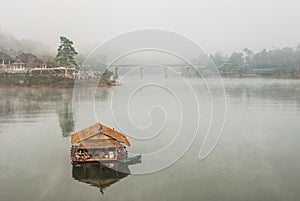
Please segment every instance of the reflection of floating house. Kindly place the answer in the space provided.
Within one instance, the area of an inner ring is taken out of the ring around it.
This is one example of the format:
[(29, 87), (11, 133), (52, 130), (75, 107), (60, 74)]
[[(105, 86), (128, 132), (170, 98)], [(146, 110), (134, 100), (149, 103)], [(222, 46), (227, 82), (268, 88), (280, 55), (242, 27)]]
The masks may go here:
[(127, 177), (130, 173), (129, 169), (127, 165), (122, 164), (117, 168), (121, 171), (117, 171), (109, 168), (99, 163), (87, 163), (89, 164), (73, 165), (72, 171), (72, 175), (74, 179), (92, 186), (100, 188), (100, 192), (103, 193), (103, 190), (108, 187), (117, 182), (123, 178)]
[(126, 146), (124, 145), (130, 146), (129, 142), (125, 136), (117, 131), (99, 123), (97, 123), (89, 127), (80, 131), (73, 133), (71, 137), (72, 148), (71, 151), (71, 162), (77, 164), (75, 163), (98, 162), (110, 162), (108, 161), (123, 162), (133, 164), (141, 161), (141, 155), (129, 158), (127, 156)]

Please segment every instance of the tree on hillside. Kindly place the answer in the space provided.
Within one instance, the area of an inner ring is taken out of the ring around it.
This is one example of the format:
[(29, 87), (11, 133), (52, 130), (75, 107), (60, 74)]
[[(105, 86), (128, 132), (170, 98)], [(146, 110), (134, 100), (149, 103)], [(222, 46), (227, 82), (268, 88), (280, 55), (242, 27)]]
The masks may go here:
[(300, 71), (300, 44), (298, 44), (296, 48), (295, 55), (295, 61), (296, 67), (298, 71), (299, 73)]
[(36, 56), (31, 53), (23, 53), (16, 56), (16, 60), (18, 60), (27, 64), (25, 65), (30, 68), (42, 67), (44, 64), (43, 60), (42, 60)]
[(300, 51), (300, 45), (299, 43), (296, 47), (296, 51)]
[(110, 78), (112, 77), (113, 73), (107, 69), (106, 69), (102, 75), (100, 81), (101, 84), (106, 84), (111, 83)]
[(254, 54), (253, 51), (249, 50), (251, 49), (245, 48), (243, 50), (244, 56), (244, 60), (246, 65), (249, 66), (251, 64), (253, 55)]
[(78, 54), (76, 57), (75, 61), (77, 65), (76, 67), (78, 70), (81, 69), (83, 64), (85, 60), (85, 56), (81, 54)]
[(57, 51), (56, 60), (57, 61), (59, 65), (67, 67), (73, 67), (77, 66), (76, 62), (74, 57), (78, 54), (73, 46), (73, 41), (72, 41), (65, 37), (61, 36), (60, 39), (60, 44)]
[(236, 67), (241, 66), (243, 63), (243, 54), (241, 53), (237, 53), (235, 52), (230, 56), (229, 61), (230, 63)]
[(53, 67), (57, 66), (56, 61), (55, 55), (47, 54), (44, 54), (40, 55), (40, 58), (43, 60), (47, 67)]
[(225, 56), (224, 56), (222, 52), (216, 52), (215, 54), (210, 56), (216, 66), (217, 67), (221, 67), (226, 61), (227, 63), (228, 58)]

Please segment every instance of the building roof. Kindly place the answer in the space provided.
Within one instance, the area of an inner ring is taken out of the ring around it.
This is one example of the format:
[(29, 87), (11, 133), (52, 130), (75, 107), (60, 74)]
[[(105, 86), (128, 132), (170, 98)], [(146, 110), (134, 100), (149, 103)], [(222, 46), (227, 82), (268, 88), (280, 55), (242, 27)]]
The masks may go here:
[(99, 127), (102, 127), (102, 133), (107, 136), (119, 142), (121, 142), (129, 146), (130, 146), (130, 143), (124, 135), (119, 132), (104, 125), (99, 123), (97, 123), (95, 124), (77, 132), (76, 132), (71, 135), (71, 143), (73, 144), (77, 144), (83, 142), (83, 140), (86, 145), (87, 141), (85, 140), (93, 138), (93, 141), (99, 133), (98, 130)]
[(18, 60), (14, 62), (13, 61), (12, 65), (25, 65), (27, 63), (25, 63), (20, 60)]

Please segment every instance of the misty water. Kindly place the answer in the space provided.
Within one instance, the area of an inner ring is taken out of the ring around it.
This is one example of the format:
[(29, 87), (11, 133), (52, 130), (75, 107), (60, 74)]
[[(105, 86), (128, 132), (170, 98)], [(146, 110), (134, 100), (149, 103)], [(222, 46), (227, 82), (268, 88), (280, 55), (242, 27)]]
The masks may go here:
[[(226, 122), (221, 139), (211, 154), (204, 160), (198, 160), (199, 151), (204, 137), (201, 126), (191, 147), (180, 160), (165, 169), (149, 174), (132, 175), (121, 177), (119, 181), (103, 189), (102, 195), (99, 188), (90, 185), (87, 181), (96, 177), (94, 172), (88, 173), (82, 176), (78, 167), (72, 167), (69, 159), (70, 149), (70, 135), (74, 130), (84, 128), (99, 120), (107, 125), (118, 128), (112, 116), (111, 103), (111, 96), (119, 91), (115, 108), (119, 102), (128, 102), (127, 97), (121, 94), (130, 93), (127, 87), (140, 81), (124, 81), (123, 85), (109, 88), (102, 88), (97, 90), (95, 98), (95, 111), (89, 111), (90, 100), (86, 98), (89, 94), (95, 92), (84, 89), (77, 91), (75, 106), (72, 110), (73, 93), (72, 89), (0, 89), (0, 98), (0, 200), (65, 200), (168, 200), (271, 200), (298, 200), (300, 196), (300, 145), (300, 81), (296, 80), (264, 79), (224, 79), (227, 102)], [(128, 150), (135, 153), (145, 153), (152, 152), (164, 146), (173, 136), (178, 114), (176, 108), (166, 117), (167, 125), (160, 134), (164, 135), (158, 141), (140, 141), (129, 138), (133, 145)], [(136, 123), (143, 126), (147, 125), (149, 118), (140, 103), (145, 103), (154, 97), (159, 97), (159, 101), (166, 102), (170, 105), (177, 105), (170, 97), (164, 96), (154, 89), (148, 89), (153, 91), (136, 96), (132, 103), (136, 106), (131, 111)], [(180, 84), (176, 85), (176, 79), (169, 78), (164, 82), (167, 86), (172, 84), (178, 97), (186, 95), (186, 91)], [(162, 127), (155, 119), (164, 116), (162, 111), (153, 109), (150, 115), (153, 119), (153, 127)], [(189, 118), (184, 117), (183, 124), (187, 125), (187, 133), (193, 132), (193, 122), (196, 116), (192, 113)], [(124, 127), (122, 120), (126, 123), (127, 116), (121, 112), (114, 111), (115, 117), (120, 126)], [(204, 105), (201, 123), (205, 124), (206, 118)], [(129, 166), (132, 171), (140, 164)], [(198, 84), (196, 79), (192, 86), (197, 88)], [(191, 110), (195, 110), (194, 106), (190, 104)], [(146, 132), (152, 133), (151, 129)]]

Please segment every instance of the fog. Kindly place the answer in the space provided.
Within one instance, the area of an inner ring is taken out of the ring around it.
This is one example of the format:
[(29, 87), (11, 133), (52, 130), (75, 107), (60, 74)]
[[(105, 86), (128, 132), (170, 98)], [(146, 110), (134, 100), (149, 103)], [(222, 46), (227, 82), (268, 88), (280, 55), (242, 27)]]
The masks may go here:
[(263, 1), (255, 0), (197, 0), (163, 1), (155, 0), (147, 1), (131, 0), (121, 1), (87, 0), (1, 0), (0, 25), (2, 32), (13, 34), (18, 39), (28, 39), (42, 42), (55, 50), (59, 42), (59, 36), (64, 35), (73, 40), (79, 51), (87, 52), (102, 42), (122, 33), (137, 29), (150, 28), (157, 28), (170, 30), (183, 34), (196, 42), (209, 53), (221, 51), (227, 54), (240, 50), (246, 47), (254, 51), (258, 51), (262, 49), (281, 48), (287, 46), (294, 47), (300, 43), (300, 28), (299, 19), (300, 15), (298, 11), (300, 4), (299, 0), (267, 0)]

